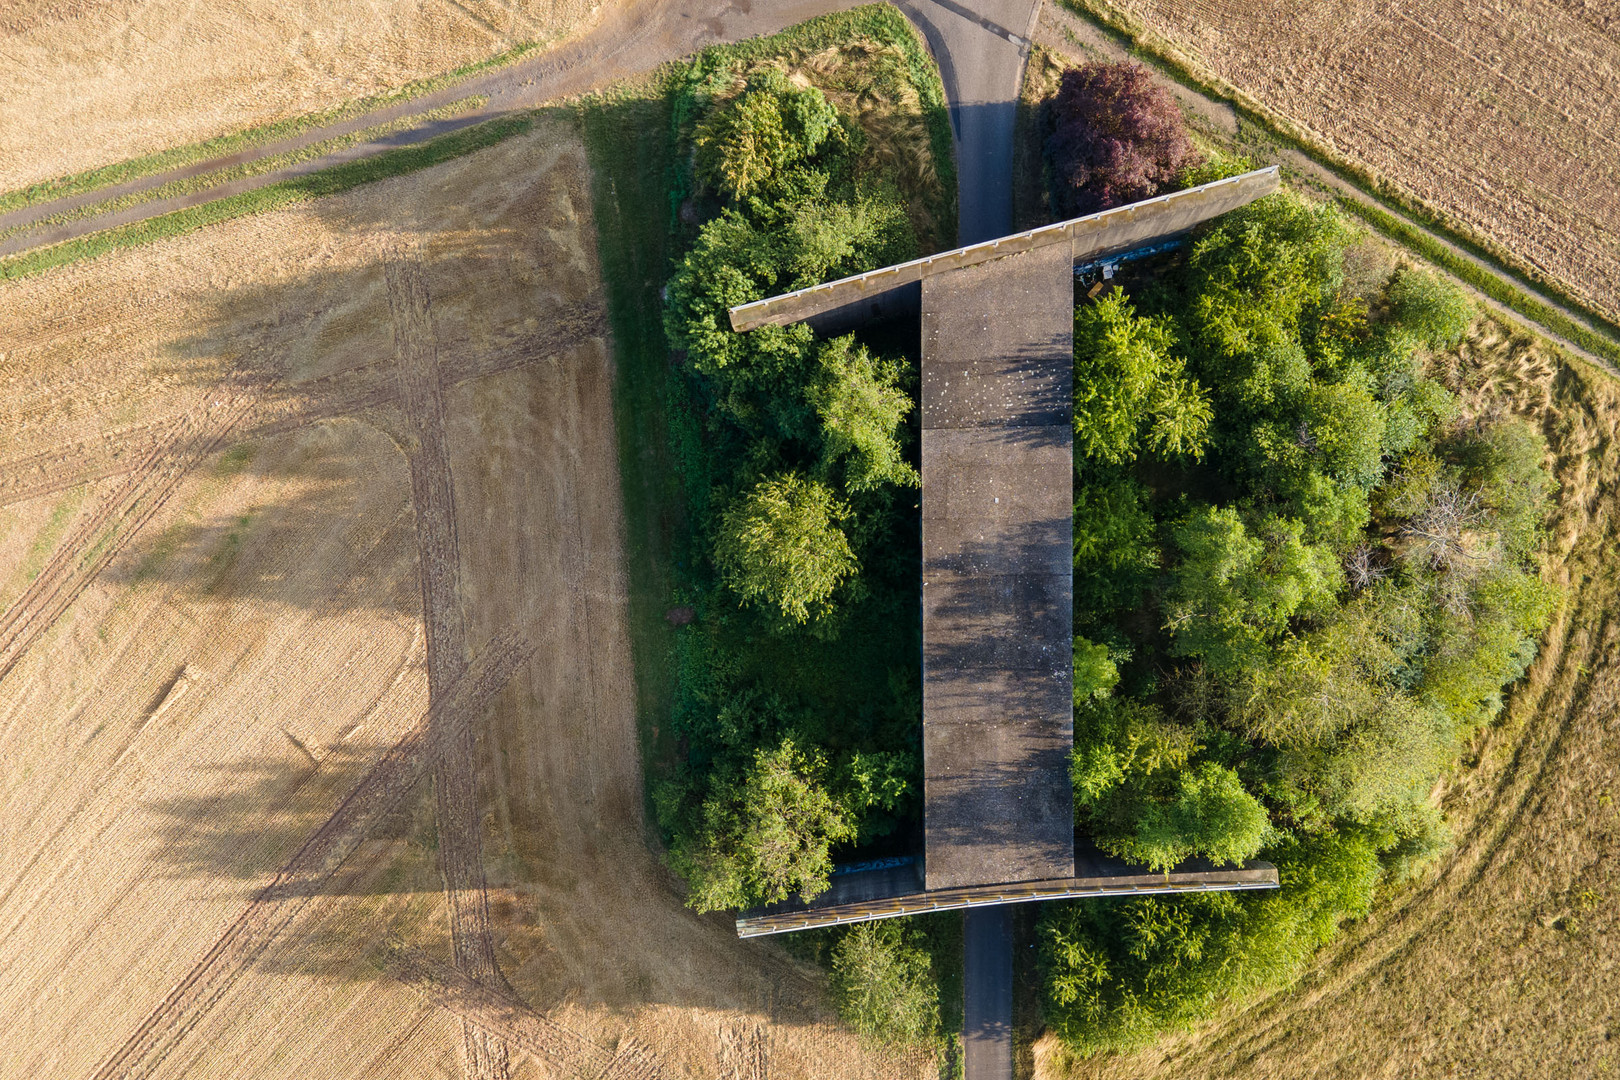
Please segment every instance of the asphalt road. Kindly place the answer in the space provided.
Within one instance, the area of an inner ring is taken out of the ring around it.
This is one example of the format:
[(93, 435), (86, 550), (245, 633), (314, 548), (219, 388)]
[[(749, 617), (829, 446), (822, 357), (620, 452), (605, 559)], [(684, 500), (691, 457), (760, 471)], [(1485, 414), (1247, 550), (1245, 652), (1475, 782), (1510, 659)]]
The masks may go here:
[(1002, 906), (969, 909), (964, 912), (964, 1080), (1012, 1080), (1012, 964), (1013, 922), (1010, 907)]

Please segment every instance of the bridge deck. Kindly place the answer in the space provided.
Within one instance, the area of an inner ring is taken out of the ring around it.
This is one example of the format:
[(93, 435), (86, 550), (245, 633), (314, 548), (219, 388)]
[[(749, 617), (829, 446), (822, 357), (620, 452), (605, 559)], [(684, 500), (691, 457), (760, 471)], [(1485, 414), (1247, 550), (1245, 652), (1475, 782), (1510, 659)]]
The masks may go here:
[(923, 655), (926, 887), (931, 890), (1074, 876), (1070, 758), (1072, 747), (1072, 260), (1068, 246), (1049, 246), (927, 278), (922, 283), (922, 437)]

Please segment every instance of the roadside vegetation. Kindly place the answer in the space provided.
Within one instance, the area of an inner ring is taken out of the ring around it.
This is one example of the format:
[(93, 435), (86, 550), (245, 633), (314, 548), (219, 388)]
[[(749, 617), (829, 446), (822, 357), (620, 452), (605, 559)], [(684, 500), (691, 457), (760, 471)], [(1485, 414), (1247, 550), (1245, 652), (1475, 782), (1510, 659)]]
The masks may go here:
[[(1478, 316), (1462, 292), (1420, 269), (1346, 273), (1358, 235), (1334, 208), (1283, 191), (1215, 220), (1160, 272), (1094, 290), (1075, 311), (1075, 793), (1078, 824), (1104, 851), (1163, 870), (1193, 856), (1224, 865), (1259, 856), (1279, 866), (1279, 891), (1046, 905), (1040, 924), (1046, 1021), (1078, 1053), (1127, 1048), (1208, 1015), (1227, 998), (1291, 982), (1343, 919), (1366, 915), (1379, 885), (1406, 879), (1446, 847), (1449, 833), (1431, 795), (1470, 737), (1501, 710), (1503, 689), (1526, 671), (1557, 601), (1537, 567), (1552, 488), (1542, 435), (1522, 421), (1463, 421), (1456, 397), (1426, 373), (1426, 359), (1456, 347)], [(1048, 176), (1072, 176), (1074, 133), (1063, 113), (1078, 86), (1131, 86), (1118, 66), (1095, 62), (1067, 75), (1048, 115)], [(1140, 130), (1145, 154), (1165, 146), (1162, 97), (1146, 89), (1104, 110), (1111, 139)], [(1187, 186), (1248, 168), (1244, 161), (1216, 160), (1184, 169), (1177, 182)], [(1102, 160), (1131, 162), (1132, 151), (1114, 145)], [(1125, 199), (1098, 192), (1098, 209)]]
[[(621, 410), (632, 535), (670, 575), (645, 574), (637, 588), (665, 590), (633, 603), (645, 701), (657, 703), (646, 725), (650, 801), (675, 866), (699, 910), (737, 909), (824, 891), (836, 857), (910, 846), (921, 815), (916, 357), (882, 336), (817, 341), (806, 326), (731, 332), (728, 307), (950, 246), (957, 230), (949, 131), (937, 71), (903, 16), (886, 4), (813, 20), (777, 36), (709, 50), (637, 87), (586, 101), (581, 114), (597, 177), (602, 256), (621, 361)], [(959, 1027), (959, 921), (946, 918), (797, 935), (786, 946), (829, 967), (839, 1011), (864, 1038), (925, 1045)], [(688, 614), (661, 626), (661, 603)]]
[(313, 199), (334, 195), (361, 185), (414, 172), (493, 145), (532, 129), (535, 114), (514, 114), (462, 129), (425, 142), (395, 149), (222, 198), (0, 259), (0, 281), (15, 279), (124, 248), (142, 246), (235, 218), (275, 210)]

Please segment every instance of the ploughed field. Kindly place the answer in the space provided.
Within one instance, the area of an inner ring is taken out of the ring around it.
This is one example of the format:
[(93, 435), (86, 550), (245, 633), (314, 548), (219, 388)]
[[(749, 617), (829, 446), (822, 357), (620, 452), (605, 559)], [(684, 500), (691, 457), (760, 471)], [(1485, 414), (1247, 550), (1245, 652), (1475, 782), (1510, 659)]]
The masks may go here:
[(926, 1062), (864, 1050), (825, 1011), (815, 975), (737, 938), (728, 918), (691, 913), (645, 838), (612, 391), (585, 154), (566, 114), (495, 147), (415, 174), (0, 286), (0, 824), (0, 1075), (68, 1077), (587, 1076), (916, 1076)]
[(1211, 72), (1310, 129), (1321, 140), (1526, 261), (1613, 320), (1620, 311), (1620, 68), (1620, 15), (1612, 5), (1574, 0), (1519, 0), (1487, 5), (1458, 0), (1396, 0), (1372, 5), (1346, 0), (1121, 0), (1115, 5), (1184, 50)]

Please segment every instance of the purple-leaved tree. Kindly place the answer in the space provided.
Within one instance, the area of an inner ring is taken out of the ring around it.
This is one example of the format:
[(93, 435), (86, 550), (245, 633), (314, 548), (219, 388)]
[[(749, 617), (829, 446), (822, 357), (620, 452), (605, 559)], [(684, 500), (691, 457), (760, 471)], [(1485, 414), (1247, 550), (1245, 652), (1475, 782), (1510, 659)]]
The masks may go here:
[(1183, 167), (1194, 162), (1194, 153), (1185, 133), (1181, 112), (1170, 94), (1154, 83), (1148, 71), (1139, 63), (1093, 61), (1065, 71), (1058, 92), (1048, 105), (1048, 135), (1045, 147), (1053, 212), (1061, 218), (1074, 217), (1154, 196), (1171, 183)]

